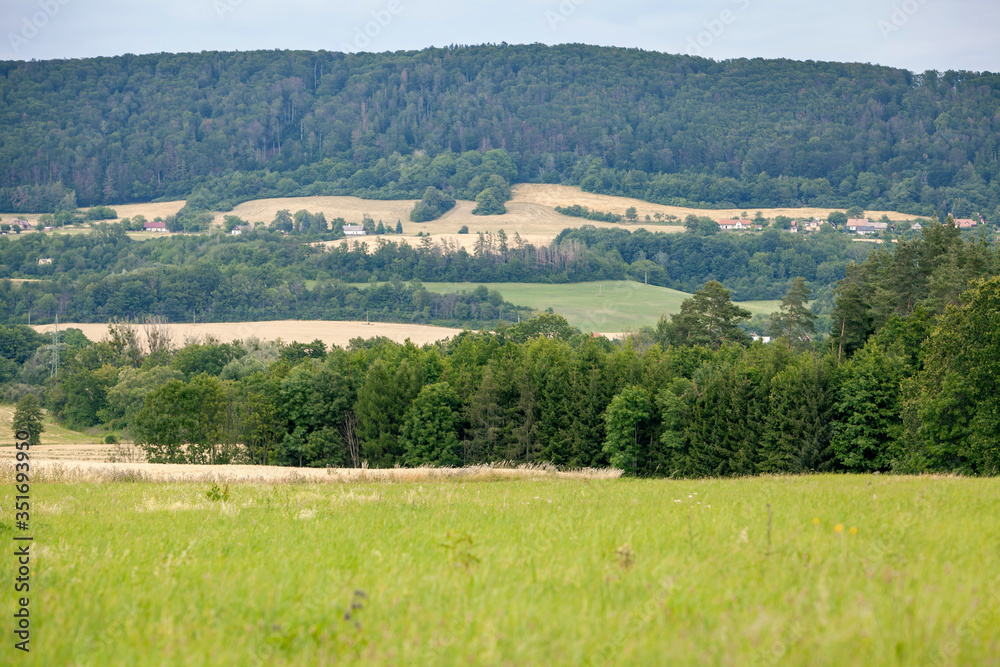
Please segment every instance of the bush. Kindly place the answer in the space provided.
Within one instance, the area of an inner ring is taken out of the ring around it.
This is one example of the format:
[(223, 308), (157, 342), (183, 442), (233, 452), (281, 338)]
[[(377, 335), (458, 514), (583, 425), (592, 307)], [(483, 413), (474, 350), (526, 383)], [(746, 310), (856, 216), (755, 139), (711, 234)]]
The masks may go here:
[(96, 206), (90, 208), (84, 215), (85, 220), (92, 221), (118, 219), (117, 211), (106, 206)]
[(413, 210), (410, 215), (410, 220), (417, 222), (425, 222), (436, 219), (455, 206), (456, 199), (432, 186), (428, 186), (422, 199), (415, 205)]

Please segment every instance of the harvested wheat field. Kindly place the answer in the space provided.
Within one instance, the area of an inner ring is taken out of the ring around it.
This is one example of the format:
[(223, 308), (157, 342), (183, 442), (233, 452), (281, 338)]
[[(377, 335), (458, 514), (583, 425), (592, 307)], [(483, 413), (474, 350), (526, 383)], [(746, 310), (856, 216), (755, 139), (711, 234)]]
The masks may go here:
[[(252, 338), (307, 343), (318, 339), (330, 346), (346, 347), (351, 339), (359, 337), (368, 338), (383, 336), (397, 342), (411, 341), (417, 345), (431, 343), (460, 334), (461, 329), (423, 325), (374, 322), (370, 323), (350, 321), (283, 320), (275, 321), (221, 323), (173, 323), (165, 325), (169, 330), (176, 346), (182, 345), (186, 340), (214, 338), (220, 342), (228, 342)], [(80, 328), (89, 339), (99, 341), (107, 335), (109, 325), (97, 323), (60, 323), (60, 328)], [(54, 329), (54, 325), (32, 325), (37, 332), (48, 333)]]
[[(131, 204), (113, 204), (109, 206), (118, 214), (119, 218), (129, 218), (142, 214), (149, 222), (158, 217), (164, 218), (177, 213), (186, 204), (185, 199), (165, 202), (151, 202)], [(42, 213), (0, 213), (0, 218), (8, 221), (14, 218), (24, 219), (32, 224), (37, 223)], [(82, 207), (80, 211), (86, 211), (88, 207)]]
[[(110, 450), (103, 458), (53, 459), (32, 447), (32, 468), (34, 482), (75, 482), (94, 483), (127, 480), (162, 483), (174, 482), (193, 483), (260, 483), (269, 484), (292, 483), (347, 483), (370, 482), (393, 483), (421, 483), (451, 480), (464, 481), (515, 480), (610, 479), (621, 477), (621, 471), (613, 468), (598, 468), (562, 471), (548, 465), (480, 465), (457, 468), (303, 468), (257, 465), (222, 465), (156, 464), (141, 462), (108, 462), (112, 456)], [(12, 457), (0, 461), (0, 479), (14, 478), (14, 461)]]
[(256, 222), (270, 223), (279, 210), (286, 209), (293, 213), (305, 209), (312, 213), (323, 213), (328, 220), (339, 217), (350, 223), (360, 224), (365, 213), (377, 221), (381, 219), (387, 225), (390, 221), (394, 227), (397, 220), (401, 220), (405, 226), (416, 200), (369, 200), (351, 196), (315, 196), (311, 197), (269, 198), (248, 201), (240, 204), (230, 211), (216, 214), (212, 226), (221, 226), (225, 215), (236, 215), (252, 224)]
[[(752, 216), (758, 209), (767, 218), (783, 215), (794, 218), (814, 217), (825, 218), (833, 211), (844, 209), (828, 208), (770, 208), (748, 207), (741, 209), (705, 209), (660, 205), (637, 199), (584, 192), (579, 187), (573, 186), (542, 184), (520, 184), (512, 188), (513, 201), (538, 204), (546, 207), (581, 205), (594, 210), (623, 214), (630, 205), (636, 208), (640, 221), (647, 214), (651, 216), (657, 212), (674, 215), (681, 219), (690, 214), (718, 219), (740, 217), (744, 210)], [(884, 214), (892, 220), (912, 220), (917, 216), (890, 211), (866, 211), (866, 216), (877, 219)], [(648, 229), (664, 229), (661, 225), (646, 225)], [(639, 224), (629, 227), (644, 227)]]

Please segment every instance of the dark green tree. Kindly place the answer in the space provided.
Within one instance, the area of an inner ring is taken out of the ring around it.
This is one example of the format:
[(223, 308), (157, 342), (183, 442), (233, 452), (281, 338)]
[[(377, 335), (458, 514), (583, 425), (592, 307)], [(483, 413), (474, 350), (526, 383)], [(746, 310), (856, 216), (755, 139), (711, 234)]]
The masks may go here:
[(905, 360), (898, 355), (885, 350), (874, 341), (870, 342), (841, 367), (836, 400), (836, 423), (831, 443), (831, 448), (840, 466), (854, 472), (887, 471), (900, 453), (897, 446), (902, 434), (901, 401), (901, 383), (907, 370)]
[(1000, 473), (1000, 314), (1000, 276), (977, 283), (962, 296), (962, 304), (948, 307), (927, 341), (923, 367), (909, 393), (916, 406), (919, 418), (918, 443), (929, 466), (933, 469), (995, 475)]
[[(422, 198), (414, 207), (410, 215), (410, 220), (416, 222), (425, 222), (436, 219), (440, 217), (455, 206), (456, 200), (451, 196), (432, 186), (428, 186), (426, 189)], [(401, 234), (401, 222), (397, 224)]]
[(477, 205), (472, 212), (475, 215), (497, 215), (504, 214), (508, 211), (504, 205), (504, 198), (499, 188), (495, 187), (488, 187), (480, 192), (476, 198)]
[(611, 466), (621, 469), (627, 474), (635, 474), (645, 469), (651, 440), (650, 423), (653, 416), (653, 406), (651, 398), (646, 389), (640, 386), (630, 386), (625, 388), (612, 399), (604, 415), (606, 435), (603, 450)]
[(748, 335), (737, 325), (751, 317), (751, 312), (731, 302), (729, 291), (716, 281), (709, 281), (689, 299), (685, 299), (681, 305), (680, 313), (672, 317), (668, 326), (664, 325), (664, 335), (672, 344), (689, 345), (707, 345), (717, 348), (725, 342), (744, 343), (749, 340)]
[(402, 425), (400, 436), (404, 451), (404, 458), (407, 465), (414, 466), (457, 466), (462, 464), (461, 447), (457, 431), (459, 426), (458, 397), (447, 382), (438, 382), (423, 387), (408, 409)]
[(815, 324), (816, 316), (808, 306), (812, 290), (807, 286), (804, 278), (797, 277), (788, 292), (782, 300), (778, 311), (771, 316), (771, 332), (773, 336), (779, 336), (786, 339), (788, 348), (791, 349), (793, 343), (803, 343), (811, 340), (815, 333)]
[(31, 446), (40, 445), (40, 435), (44, 430), (42, 418), (43, 414), (40, 403), (34, 393), (27, 393), (16, 405), (12, 425), (14, 434), (25, 430), (28, 434), (28, 441)]

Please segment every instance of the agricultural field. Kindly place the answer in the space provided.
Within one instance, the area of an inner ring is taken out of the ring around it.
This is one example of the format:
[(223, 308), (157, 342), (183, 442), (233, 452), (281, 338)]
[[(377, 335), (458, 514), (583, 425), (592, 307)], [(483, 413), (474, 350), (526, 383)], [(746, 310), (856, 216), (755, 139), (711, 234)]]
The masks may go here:
[[(677, 314), (682, 301), (692, 296), (687, 293), (668, 288), (621, 280), (561, 284), (541, 283), (496, 283), (428, 282), (422, 283), (428, 291), (442, 293), (472, 290), (481, 284), (492, 290), (498, 290), (507, 302), (540, 310), (552, 308), (554, 312), (564, 317), (573, 326), (587, 332), (614, 333), (637, 330), (644, 326), (655, 326), (662, 314)], [(777, 310), (780, 300), (738, 302), (754, 314), (769, 314)], [(368, 283), (355, 286), (365, 287)]]
[[(688, 215), (706, 216), (715, 219), (741, 217), (745, 210), (751, 217), (759, 210), (768, 219), (781, 215), (796, 218), (826, 218), (830, 212), (840, 209), (805, 207), (795, 208), (754, 208), (706, 209), (662, 205), (631, 198), (585, 192), (575, 186), (544, 184), (518, 184), (512, 189), (514, 201), (536, 204), (547, 207), (581, 205), (593, 210), (606, 211), (623, 215), (628, 207), (635, 207), (640, 221), (647, 215), (652, 216), (658, 212), (664, 215), (673, 215), (682, 220)], [(878, 219), (884, 214), (894, 221), (911, 220), (919, 216), (891, 211), (865, 211), (867, 217)], [(657, 224), (644, 223), (625, 225), (652, 229), (662, 229), (663, 225)], [(610, 223), (592, 223), (601, 227)]]
[[(602, 228), (615, 227), (672, 232), (684, 231), (680, 223), (689, 213), (714, 219), (738, 217), (744, 212), (739, 209), (701, 209), (661, 205), (630, 198), (584, 192), (577, 186), (523, 183), (512, 186), (512, 199), (505, 203), (508, 213), (497, 216), (471, 215), (476, 202), (461, 200), (439, 219), (423, 223), (409, 222), (409, 215), (417, 200), (372, 200), (349, 196), (319, 196), (257, 199), (241, 203), (228, 212), (215, 212), (211, 227), (221, 229), (225, 215), (235, 215), (251, 223), (260, 222), (269, 223), (282, 208), (294, 212), (304, 209), (314, 213), (323, 212), (327, 219), (341, 217), (350, 223), (361, 223), (365, 215), (393, 226), (398, 219), (404, 226), (403, 236), (387, 235), (385, 239), (417, 245), (422, 243), (416, 232), (427, 233), (436, 245), (442, 242), (471, 249), (478, 232), (495, 232), (502, 229), (511, 237), (517, 233), (527, 242), (539, 245), (549, 244), (563, 229), (591, 225)], [(576, 204), (586, 206), (592, 210), (624, 214), (629, 207), (636, 207), (639, 219), (636, 223), (610, 223), (563, 215), (555, 210), (555, 206), (570, 206)], [(179, 201), (110, 205), (122, 218), (142, 214), (149, 220), (176, 214), (186, 202)], [(751, 216), (758, 210), (767, 218), (783, 215), (798, 218), (825, 217), (834, 209), (816, 208), (774, 208), (748, 211)], [(894, 221), (911, 220), (916, 216), (890, 211), (867, 211), (867, 216), (877, 220), (884, 214)], [(645, 215), (677, 215), (678, 221), (673, 224), (644, 221)], [(0, 218), (9, 219), (20, 217), (34, 224), (40, 214), (0, 213)], [(156, 238), (159, 234), (137, 232), (128, 234), (133, 239)], [(63, 233), (86, 233), (89, 228), (67, 229)], [(463, 225), (468, 227), (469, 235), (456, 233)], [(370, 244), (375, 240), (370, 237), (365, 240)]]
[[(487, 469), (465, 475), (369, 477), (347, 482), (338, 471), (318, 471), (312, 484), (288, 471), (285, 483), (222, 477), (195, 482), (153, 483), (145, 473), (71, 474), (63, 467), (38, 467), (33, 485), (32, 654), (33, 664), (148, 665), (517, 664), (841, 665), (996, 664), (1000, 661), (1000, 524), (994, 519), (1000, 491), (994, 480), (951, 477), (817, 476), (690, 480), (608, 479), (606, 475), (568, 477), (529, 471), (521, 477)], [(5, 510), (13, 500), (12, 463), (0, 465)], [(15, 560), (0, 560), (0, 577), (13, 581)]]
[[(330, 346), (346, 347), (351, 339), (359, 337), (366, 338), (382, 336), (401, 343), (408, 339), (418, 346), (460, 334), (461, 329), (425, 325), (372, 322), (301, 320), (213, 323), (170, 323), (165, 325), (169, 330), (175, 345), (180, 346), (187, 340), (205, 340), (210, 337), (224, 343), (239, 339), (257, 338), (261, 340), (282, 340), (287, 343), (294, 342), (308, 343), (318, 339)], [(61, 329), (78, 328), (92, 341), (102, 340), (107, 334), (109, 325), (98, 323), (78, 323), (66, 322), (59, 325)], [(39, 333), (48, 333), (54, 330), (55, 324), (31, 326)]]

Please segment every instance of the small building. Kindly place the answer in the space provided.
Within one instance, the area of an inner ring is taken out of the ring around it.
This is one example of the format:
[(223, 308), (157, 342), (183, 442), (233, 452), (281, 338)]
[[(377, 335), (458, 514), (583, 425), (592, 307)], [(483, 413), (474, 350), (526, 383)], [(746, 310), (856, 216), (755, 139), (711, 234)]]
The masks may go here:
[(52, 258), (40, 258), (36, 261), (38, 265), (50, 265), (54, 262)]
[(717, 221), (720, 231), (738, 231), (752, 229), (754, 228), (753, 222), (748, 219), (724, 219)]
[(143, 226), (143, 231), (158, 232), (168, 232), (165, 222), (146, 222)]
[(919, 231), (923, 229), (921, 223), (917, 222), (912, 225), (911, 229), (917, 231)]
[(250, 225), (236, 225), (230, 232), (231, 235), (235, 235), (248, 234), (252, 231)]
[(31, 225), (26, 220), (18, 218), (14, 218), (10, 223), (12, 228), (16, 228), (22, 231), (25, 231), (31, 228)]
[(954, 225), (960, 229), (970, 229), (974, 227), (978, 224), (978, 221), (971, 219), (954, 219)]
[(350, 236), (362, 236), (366, 235), (366, 231), (362, 225), (348, 224), (344, 224), (343, 228), (345, 235)]

